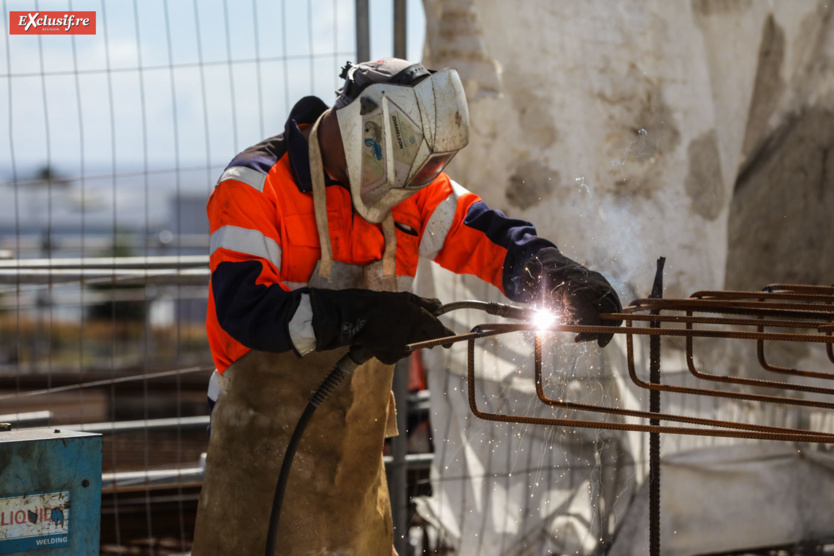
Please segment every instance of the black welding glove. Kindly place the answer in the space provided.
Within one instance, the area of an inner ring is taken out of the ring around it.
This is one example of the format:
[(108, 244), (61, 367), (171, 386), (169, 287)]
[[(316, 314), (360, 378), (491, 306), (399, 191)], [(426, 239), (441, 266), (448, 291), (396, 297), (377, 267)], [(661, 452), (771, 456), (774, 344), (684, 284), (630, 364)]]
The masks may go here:
[[(569, 320), (573, 320), (576, 324), (596, 326), (619, 326), (623, 321), (601, 321), (598, 314), (620, 312), (622, 308), (618, 295), (611, 285), (600, 273), (593, 271), (566, 257), (556, 247), (548, 247), (541, 250), (528, 261), (524, 269), (522, 279), (522, 288), (531, 301), (541, 300), (546, 304), (565, 311)], [(575, 341), (580, 342), (596, 339), (600, 347), (604, 347), (613, 339), (613, 334), (599, 334), (581, 333), (576, 336)]]
[(320, 351), (345, 346), (359, 347), (385, 364), (393, 364), (409, 354), (404, 348), (407, 344), (455, 335), (452, 331), (442, 324), (432, 313), (441, 306), (440, 300), (423, 298), (407, 292), (380, 292), (358, 289), (333, 290), (310, 288), (309, 293), (313, 315), (312, 324), (316, 339), (316, 349)]

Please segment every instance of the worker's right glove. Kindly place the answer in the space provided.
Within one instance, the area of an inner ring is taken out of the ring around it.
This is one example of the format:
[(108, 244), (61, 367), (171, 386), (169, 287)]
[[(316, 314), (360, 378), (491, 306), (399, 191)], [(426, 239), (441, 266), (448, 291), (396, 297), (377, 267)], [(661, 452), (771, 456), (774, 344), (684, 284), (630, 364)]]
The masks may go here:
[[(527, 262), (522, 279), (522, 290), (531, 301), (540, 300), (547, 305), (565, 312), (567, 316), (577, 324), (595, 326), (619, 326), (623, 321), (601, 321), (599, 313), (620, 313), (622, 309), (620, 300), (615, 290), (603, 275), (589, 269), (565, 256), (556, 247), (549, 247), (541, 250)], [(600, 347), (604, 347), (613, 339), (613, 334), (602, 334), (580, 333), (575, 338), (576, 343), (596, 339)]]
[(320, 351), (345, 346), (359, 347), (385, 364), (393, 364), (409, 354), (404, 348), (407, 344), (455, 335), (452, 331), (442, 324), (432, 313), (441, 306), (440, 300), (423, 298), (407, 292), (379, 292), (357, 289), (332, 290), (311, 288), (309, 292), (313, 315), (312, 325), (316, 338), (316, 350)]

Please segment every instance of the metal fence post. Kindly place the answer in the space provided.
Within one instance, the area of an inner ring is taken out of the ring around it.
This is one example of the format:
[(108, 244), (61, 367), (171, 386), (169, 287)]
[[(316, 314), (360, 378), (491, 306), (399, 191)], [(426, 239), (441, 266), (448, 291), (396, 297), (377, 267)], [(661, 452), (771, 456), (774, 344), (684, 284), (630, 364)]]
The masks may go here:
[(356, 62), (363, 62), (369, 60), (370, 56), (369, 18), (369, 4), (368, 0), (355, 0), (356, 24)]
[(394, 530), (394, 545), (401, 556), (408, 556), (408, 504), (406, 456), (407, 450), (407, 422), (409, 410), (408, 403), (409, 361), (407, 357), (396, 364), (393, 382), (393, 387), (397, 408), (397, 426), (400, 434), (392, 439), (391, 449), (392, 463), (388, 478)]
[[(407, 417), (410, 409), (408, 405), (409, 359), (404, 359), (397, 364), (393, 384), (394, 392), (398, 408), (397, 423), (400, 435), (392, 439), (392, 448), (393, 464), (390, 485), (393, 523), (394, 527), (394, 545), (400, 556), (409, 556), (408, 527), (408, 504), (406, 456), (407, 448)], [(394, 0), (393, 43), (393, 53), (395, 57), (406, 59), (406, 0)]]
[(394, 5), (393, 38), (393, 49), (394, 57), (405, 59), (407, 58), (407, 53), (406, 40), (407, 36), (406, 25), (407, 18), (406, 11), (407, 5), (406, 0), (394, 0)]

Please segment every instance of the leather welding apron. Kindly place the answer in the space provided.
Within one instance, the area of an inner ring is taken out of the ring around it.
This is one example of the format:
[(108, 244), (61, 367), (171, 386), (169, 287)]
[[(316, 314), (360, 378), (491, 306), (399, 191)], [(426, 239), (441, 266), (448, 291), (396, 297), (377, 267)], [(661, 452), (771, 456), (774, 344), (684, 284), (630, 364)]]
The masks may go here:
[[(277, 555), (391, 556), (393, 540), (393, 529), (382, 453), (384, 438), (397, 434), (391, 389), (393, 367), (372, 359), (354, 371), (315, 411), (300, 441), (290, 473), (277, 534)], [(251, 351), (227, 369), (222, 378), (224, 388), (213, 411), (206, 470), (198, 508), (193, 555), (259, 555), (264, 553), (272, 501), (285, 449), (310, 396), (346, 352), (346, 348), (298, 357), (294, 354)], [(395, 233), (391, 217), (382, 225), (386, 241), (384, 260), (362, 268), (331, 261), (329, 236), (320, 232), (327, 229), (326, 210), (322, 211), (323, 183), (317, 188), (314, 180), (317, 222), (322, 248), (322, 259), (310, 280), (310, 287), (346, 288), (351, 287), (396, 291), (394, 267)]]
[[(391, 393), (392, 367), (373, 359), (353, 372), (315, 411), (298, 446), (286, 490), (277, 537), (277, 555), (299, 555), (390, 556), (394, 537), (382, 454), (383, 442), (389, 425)], [(312, 353), (300, 359), (292, 353), (279, 354), (251, 351), (225, 371), (227, 390), (220, 395), (212, 415), (211, 436), (195, 531), (193, 555), (263, 555), (272, 502), (285, 448), (312, 391), (321, 383), (345, 350)]]

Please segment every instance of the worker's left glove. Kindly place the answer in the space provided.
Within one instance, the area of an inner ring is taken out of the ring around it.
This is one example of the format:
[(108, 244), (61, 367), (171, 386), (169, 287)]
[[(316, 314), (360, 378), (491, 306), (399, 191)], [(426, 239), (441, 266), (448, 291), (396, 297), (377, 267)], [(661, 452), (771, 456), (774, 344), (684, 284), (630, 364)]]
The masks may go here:
[[(576, 324), (596, 326), (619, 326), (623, 321), (607, 320), (603, 322), (599, 317), (600, 313), (618, 313), (622, 311), (620, 300), (615, 290), (602, 274), (592, 271), (565, 256), (555, 247), (548, 247), (541, 250), (529, 260), (524, 268), (522, 279), (522, 289), (530, 301), (535, 302), (540, 299), (544, 304), (565, 312), (569, 320), (573, 320)], [(596, 339), (600, 347), (604, 347), (613, 339), (613, 334), (600, 334), (580, 333), (575, 338), (576, 343)]]

